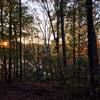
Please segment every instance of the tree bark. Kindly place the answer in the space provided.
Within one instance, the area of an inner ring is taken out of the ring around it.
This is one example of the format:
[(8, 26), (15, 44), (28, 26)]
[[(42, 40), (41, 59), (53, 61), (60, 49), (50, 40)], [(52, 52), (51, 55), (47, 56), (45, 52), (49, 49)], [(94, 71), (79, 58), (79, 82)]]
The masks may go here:
[(97, 48), (96, 35), (93, 23), (93, 15), (92, 11), (93, 9), (92, 4), (92, 0), (86, 0), (86, 4), (87, 18), (88, 33), (88, 51), (89, 65), (90, 79), (90, 96), (91, 98), (89, 99), (93, 100), (97, 99), (95, 98), (96, 92), (95, 94), (96, 90), (95, 92), (96, 87), (96, 83), (95, 76), (97, 72), (97, 70), (95, 69), (97, 69), (99, 64), (98, 63), (98, 59)]
[(75, 2), (74, 0), (73, 9), (73, 30), (72, 28), (73, 32), (72, 34), (73, 38), (73, 65), (75, 65), (76, 59), (76, 55), (75, 57), (76, 52), (75, 47), (76, 49), (75, 42), (75, 22), (76, 18), (75, 13)]
[(66, 74), (67, 70), (67, 65), (66, 52), (66, 45), (65, 38), (64, 25), (64, 10), (63, 6), (64, 8), (63, 4), (64, 6), (64, 2), (65, 1), (61, 0), (60, 6), (61, 12), (60, 11), (61, 15), (61, 32), (62, 38), (62, 42), (63, 56), (63, 69), (65, 72)]
[(22, 80), (22, 33), (21, 26), (22, 28), (21, 19), (21, 15), (22, 9), (21, 4), (21, 0), (19, 0), (19, 16), (20, 28), (20, 80)]
[(9, 17), (9, 72), (8, 79), (10, 81), (8, 81), (10, 85), (11, 81), (11, 75), (12, 63), (12, 50), (11, 45), (12, 33), (12, 12), (11, 3), (9, 3), (10, 7), (9, 8), (10, 12)]

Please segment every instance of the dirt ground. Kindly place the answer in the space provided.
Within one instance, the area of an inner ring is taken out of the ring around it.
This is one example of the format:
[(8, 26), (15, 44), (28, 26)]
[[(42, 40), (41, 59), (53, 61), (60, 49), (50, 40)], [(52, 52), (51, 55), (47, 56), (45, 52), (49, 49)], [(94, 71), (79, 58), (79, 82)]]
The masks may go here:
[(35, 84), (37, 83), (31, 84), (16, 84), (14, 83), (10, 85), (10, 86), (4, 83), (0, 83), (0, 100), (65, 100), (64, 97), (64, 91), (60, 89), (54, 88), (53, 89), (50, 85), (46, 84)]

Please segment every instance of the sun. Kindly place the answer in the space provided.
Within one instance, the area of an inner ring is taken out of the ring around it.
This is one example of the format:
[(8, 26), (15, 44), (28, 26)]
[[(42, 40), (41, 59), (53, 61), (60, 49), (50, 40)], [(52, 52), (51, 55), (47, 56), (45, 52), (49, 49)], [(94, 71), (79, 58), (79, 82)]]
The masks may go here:
[(3, 42), (3, 45), (6, 46), (8, 45), (8, 42)]
[(5, 47), (8, 47), (9, 46), (9, 42), (7, 41), (3, 41), (2, 45)]

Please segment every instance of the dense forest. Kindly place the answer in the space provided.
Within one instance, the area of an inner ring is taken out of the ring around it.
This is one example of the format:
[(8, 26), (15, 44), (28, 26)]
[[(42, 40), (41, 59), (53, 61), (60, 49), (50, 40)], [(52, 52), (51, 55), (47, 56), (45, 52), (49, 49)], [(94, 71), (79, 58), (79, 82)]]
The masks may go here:
[(100, 0), (0, 0), (0, 100), (22, 100), (20, 99), (27, 100), (99, 100), (100, 94), (100, 35)]

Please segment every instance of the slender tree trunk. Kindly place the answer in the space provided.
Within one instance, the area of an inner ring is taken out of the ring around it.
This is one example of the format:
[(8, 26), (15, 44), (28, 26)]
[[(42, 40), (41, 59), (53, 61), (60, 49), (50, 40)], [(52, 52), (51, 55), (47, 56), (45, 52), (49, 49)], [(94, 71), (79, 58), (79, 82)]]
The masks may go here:
[(56, 44), (57, 48), (57, 61), (58, 59), (57, 63), (57, 67), (59, 71), (58, 70), (59, 74), (59, 78), (61, 81), (62, 77), (62, 70), (60, 61), (60, 57), (59, 46), (59, 24), (60, 26), (59, 22), (60, 24), (59, 20), (60, 16), (59, 15), (59, 4), (58, 0), (55, 2), (57, 2), (56, 6), (57, 4), (57, 12), (56, 10), (57, 14), (57, 42), (56, 40), (57, 44), (56, 42), (57, 46)]
[(18, 48), (17, 43), (17, 39), (16, 26), (15, 21), (14, 24), (14, 29), (15, 41), (15, 48), (14, 46), (15, 51), (14, 64), (14, 74), (17, 79), (18, 79), (18, 49), (17, 51)]
[(73, 32), (72, 34), (73, 38), (73, 63), (75, 66), (76, 59), (76, 55), (75, 57), (76, 52), (75, 47), (75, 19), (76, 21), (75, 12), (75, 2), (74, 0), (73, 9), (73, 30), (72, 28)]
[(82, 4), (78, 3), (78, 15), (79, 13), (78, 22), (79, 26), (78, 33), (78, 61), (80, 58), (80, 38), (81, 26), (81, 21), (82, 15), (81, 14), (82, 10), (81, 5)]
[(25, 56), (25, 48), (26, 50), (25, 41), (25, 35), (24, 38), (24, 43), (23, 52), (24, 52), (23, 56), (23, 60), (24, 64), (23, 66), (24, 76), (24, 80), (26, 77), (26, 69)]
[(80, 19), (79, 21), (79, 25), (78, 38), (78, 61), (80, 58), (80, 27), (81, 29), (80, 23)]
[(67, 71), (67, 65), (66, 52), (66, 45), (65, 38), (64, 25), (64, 7), (63, 9), (64, 5), (64, 1), (62, 0), (61, 1), (60, 5), (61, 13), (60, 11), (61, 15), (61, 31), (62, 37), (62, 41), (63, 55), (63, 69), (66, 73)]
[(39, 41), (39, 36), (38, 34), (38, 39), (37, 52), (37, 65), (38, 77), (39, 81), (41, 79), (41, 75), (40, 64), (40, 57), (39, 50), (40, 52)]
[[(51, 19), (50, 11), (49, 10), (47, 10), (48, 15), (50, 23), (52, 29), (53, 37), (54, 37), (54, 40), (56, 40), (56, 37), (55, 37), (55, 31), (54, 31), (53, 23), (52, 23), (52, 19)], [(55, 42), (57, 42), (55, 41)]]
[(21, 19), (22, 18), (21, 15), (22, 10), (20, 9), (22, 9), (21, 4), (21, 0), (19, 0), (19, 15), (20, 27), (20, 81), (22, 78), (22, 33), (21, 26), (22, 28)]
[(14, 25), (14, 29), (15, 37), (15, 74), (17, 75), (15, 75), (18, 80), (18, 47), (17, 36), (16, 29), (16, 25)]
[(95, 88), (96, 90), (96, 83), (95, 76), (97, 72), (97, 69), (99, 64), (98, 63), (98, 59), (97, 48), (96, 35), (93, 23), (93, 16), (92, 9), (93, 11), (92, 4), (92, 0), (86, 0), (86, 4), (87, 18), (88, 33), (88, 51), (89, 65), (90, 79), (90, 95), (91, 99), (90, 97), (91, 100), (96, 100), (95, 95), (96, 95), (95, 91), (96, 93)]
[[(81, 20), (82, 16), (81, 12), (82, 10), (80, 2), (78, 2), (78, 15), (79, 13), (78, 20), (78, 37), (77, 35), (78, 39), (78, 46), (77, 51), (78, 55), (77, 56), (78, 62), (78, 66), (80, 69), (80, 38), (81, 26)], [(81, 74), (79, 72), (78, 74), (78, 78), (79, 88), (81, 85), (81, 76), (80, 78)]]
[(3, 62), (5, 73), (5, 81), (7, 81), (7, 73), (6, 62), (6, 57), (4, 56)]
[(38, 69), (40, 69), (40, 58), (39, 53), (40, 49), (39, 44), (39, 36), (38, 34), (38, 39), (37, 52), (37, 57)]
[(10, 85), (11, 81), (11, 75), (12, 63), (12, 50), (11, 45), (12, 33), (12, 14), (11, 3), (9, 9), (10, 10), (9, 19), (9, 72), (8, 79), (10, 81), (8, 81)]

